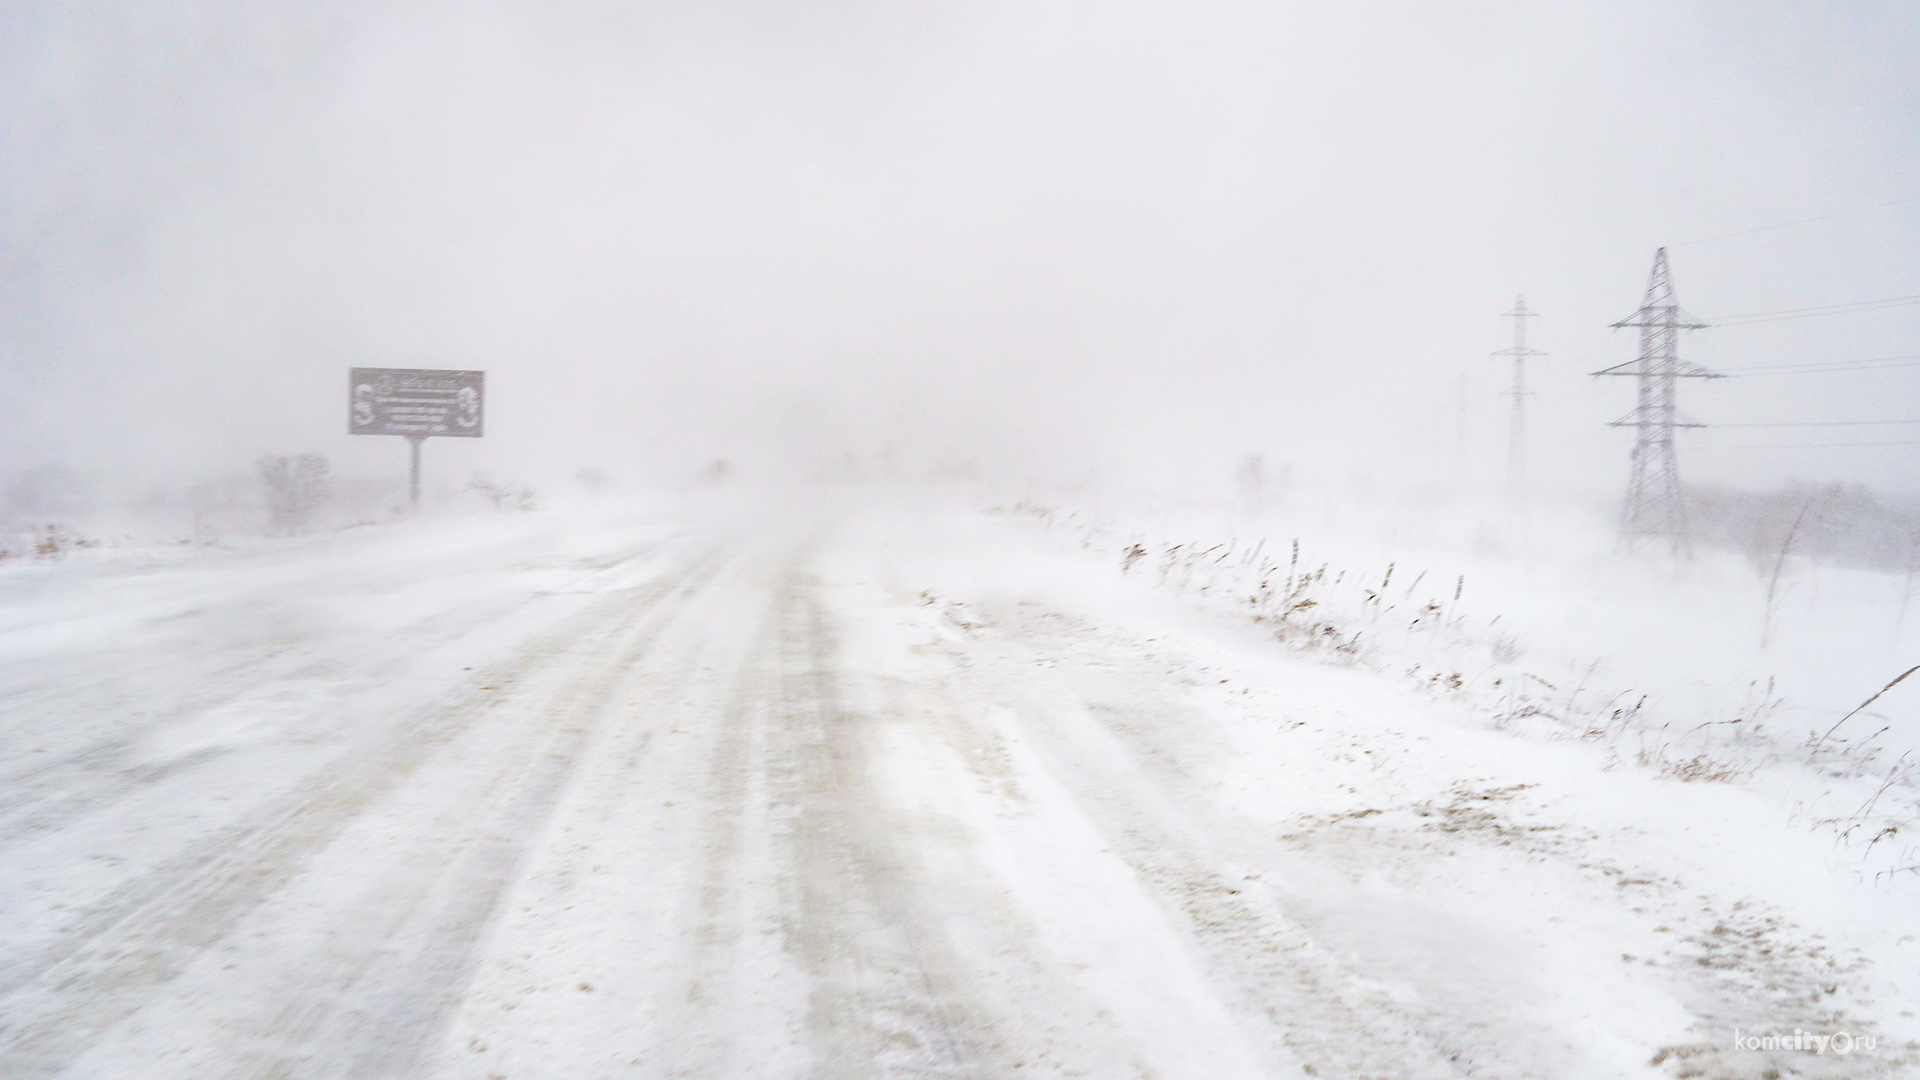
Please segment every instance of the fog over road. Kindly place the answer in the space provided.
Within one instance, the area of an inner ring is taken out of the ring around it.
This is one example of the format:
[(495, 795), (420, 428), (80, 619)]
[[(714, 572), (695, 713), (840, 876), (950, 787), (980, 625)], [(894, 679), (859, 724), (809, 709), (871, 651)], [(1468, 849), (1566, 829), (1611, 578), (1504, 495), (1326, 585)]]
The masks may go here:
[[(1434, 728), (1365, 674), (1229, 648), (1206, 652), (1177, 617), (1125, 626), (1000, 587), (957, 596), (922, 572), (944, 520), (813, 513), (668, 526), (640, 517), (571, 527), (534, 517), (473, 531), (440, 522), (133, 563), (66, 564), (10, 579), (4, 677), (6, 776), (0, 791), (0, 1075), (11, 1077), (771, 1077), (1648, 1075), (1661, 1033), (1762, 1007), (1721, 983), (1684, 983), (1615, 958), (1647, 941), (1672, 882), (1620, 879), (1636, 854), (1567, 792), (1527, 802), (1557, 766), (1544, 755)], [(1365, 799), (1376, 789), (1405, 801), (1330, 813), (1313, 792)], [(1370, 815), (1412, 823), (1369, 834)]]

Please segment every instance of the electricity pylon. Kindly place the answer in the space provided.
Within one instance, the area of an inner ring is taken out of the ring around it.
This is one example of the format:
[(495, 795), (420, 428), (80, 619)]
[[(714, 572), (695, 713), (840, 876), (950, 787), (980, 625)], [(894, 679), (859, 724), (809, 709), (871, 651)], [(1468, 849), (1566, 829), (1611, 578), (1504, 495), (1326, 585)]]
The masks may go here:
[(1511, 356), (1513, 361), (1513, 377), (1511, 389), (1506, 393), (1512, 398), (1510, 426), (1507, 481), (1509, 498), (1517, 503), (1524, 498), (1525, 480), (1525, 430), (1524, 401), (1531, 393), (1525, 389), (1525, 363), (1528, 357), (1548, 355), (1526, 346), (1526, 319), (1538, 316), (1528, 309), (1524, 296), (1517, 296), (1515, 309), (1504, 315), (1515, 319), (1514, 344), (1511, 348), (1494, 352), (1493, 356)]
[(1679, 378), (1723, 378), (1720, 374), (1677, 358), (1678, 331), (1706, 328), (1678, 306), (1670, 278), (1665, 247), (1657, 249), (1644, 300), (1637, 312), (1612, 326), (1640, 328), (1640, 350), (1637, 359), (1592, 374), (1635, 377), (1639, 396), (1634, 411), (1609, 425), (1636, 428), (1629, 488), (1622, 520), (1623, 531), (1631, 541), (1643, 537), (1666, 537), (1677, 551), (1686, 541), (1687, 525), (1674, 447), (1674, 429), (1704, 427), (1677, 411), (1675, 388)]

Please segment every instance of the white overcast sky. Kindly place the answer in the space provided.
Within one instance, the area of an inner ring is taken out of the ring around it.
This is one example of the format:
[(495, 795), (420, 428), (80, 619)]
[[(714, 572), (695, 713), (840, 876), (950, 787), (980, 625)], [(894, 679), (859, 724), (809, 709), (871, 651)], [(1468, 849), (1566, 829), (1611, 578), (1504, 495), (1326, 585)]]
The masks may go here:
[[(1629, 434), (1603, 426), (1632, 407), (1632, 384), (1586, 374), (1633, 357), (1632, 332), (1606, 329), (1637, 306), (1655, 247), (1668, 245), (1682, 304), (1705, 319), (1920, 295), (1920, 4), (1632, 3), (591, 3), (584, 0), (330, 3), (16, 1), (0, 6), (0, 208), (5, 296), (0, 302), (0, 472), (56, 459), (149, 483), (244, 469), (260, 452), (323, 451), (345, 472), (385, 471), (403, 459), (397, 440), (345, 435), (348, 366), (485, 368), (490, 376), (485, 445), (428, 448), (448, 464), (541, 475), (589, 464), (668, 475), (720, 456), (762, 469), (893, 446), (902, 463), (964, 460), (1068, 475), (1101, 462), (1223, 471), (1250, 450), (1326, 474), (1453, 478), (1463, 374), (1470, 478), (1497, 475), (1505, 440), (1502, 314), (1522, 292), (1535, 309), (1534, 472), (1547, 484), (1604, 495), (1623, 483)], [(1762, 487), (1794, 476), (1920, 491), (1920, 446), (1716, 450), (1754, 445), (1920, 441), (1920, 425), (1726, 428), (1682, 435), (1683, 474)], [(1709, 424), (1920, 419), (1920, 365), (1808, 374), (1759, 373), (1682, 389), (1682, 408)], [(1723, 369), (1920, 355), (1920, 305), (1720, 327), (1687, 336), (1682, 356)]]

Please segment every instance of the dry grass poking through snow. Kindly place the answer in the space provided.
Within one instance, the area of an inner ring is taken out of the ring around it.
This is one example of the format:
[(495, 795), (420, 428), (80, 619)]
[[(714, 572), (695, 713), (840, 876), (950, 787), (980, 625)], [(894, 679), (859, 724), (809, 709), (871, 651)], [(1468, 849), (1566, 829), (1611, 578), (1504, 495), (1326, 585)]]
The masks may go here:
[(1877, 737), (1887, 729), (1840, 737), (1837, 730), (1920, 667), (1901, 674), (1823, 734), (1796, 735), (1778, 720), (1782, 702), (1770, 682), (1754, 682), (1732, 716), (1661, 718), (1652, 696), (1643, 690), (1594, 686), (1599, 661), (1588, 662), (1573, 680), (1550, 680), (1522, 666), (1528, 649), (1515, 631), (1470, 608), (1467, 577), (1389, 563), (1374, 570), (1355, 570), (1303, 549), (1298, 539), (1166, 542), (1075, 511), (1024, 500), (988, 511), (1068, 532), (1090, 553), (1110, 553), (1121, 575), (1198, 599), (1263, 628), (1278, 643), (1334, 661), (1399, 675), (1432, 695), (1459, 701), (1499, 730), (1600, 743), (1611, 751), (1614, 761), (1681, 782), (1746, 784), (1771, 767), (1800, 768), (1844, 785), (1877, 785), (1877, 792), (1852, 814), (1824, 815), (1805, 808), (1797, 816), (1813, 827), (1833, 830), (1836, 844), (1880, 857), (1877, 875), (1920, 874), (1920, 846), (1906, 846), (1905, 837), (1920, 839), (1920, 786), (1904, 758), (1887, 766)]

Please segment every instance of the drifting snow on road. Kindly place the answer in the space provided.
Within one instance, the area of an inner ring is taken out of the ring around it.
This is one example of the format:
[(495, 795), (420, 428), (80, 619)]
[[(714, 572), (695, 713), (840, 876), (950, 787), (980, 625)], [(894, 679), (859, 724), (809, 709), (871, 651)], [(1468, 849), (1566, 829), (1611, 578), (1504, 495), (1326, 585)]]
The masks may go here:
[[(0, 826), (0, 1075), (26, 1077), (1414, 1077), (1892, 1075), (1912, 1065), (1911, 897), (1827, 875), (1828, 846), (1747, 791), (1602, 769), (1590, 748), (1492, 733), (1372, 672), (1313, 664), (996, 521), (897, 511), (745, 525), (530, 516), (478, 531), (448, 521), (140, 563), (108, 559), (14, 568), (0, 648), (6, 769)], [(1848, 1054), (1744, 1045), (1734, 1031), (1798, 1028), (1875, 1040)]]

